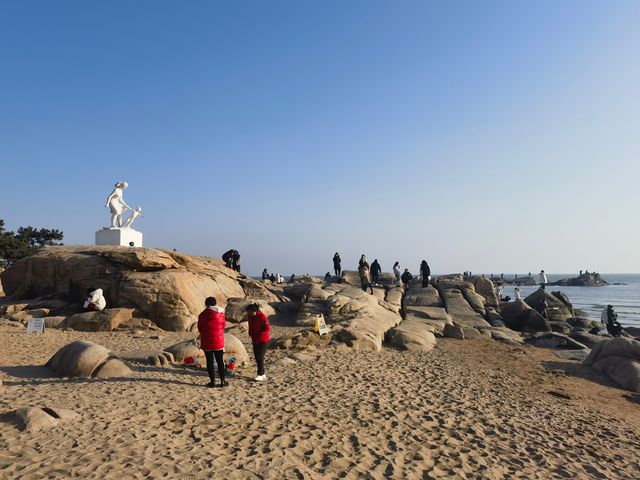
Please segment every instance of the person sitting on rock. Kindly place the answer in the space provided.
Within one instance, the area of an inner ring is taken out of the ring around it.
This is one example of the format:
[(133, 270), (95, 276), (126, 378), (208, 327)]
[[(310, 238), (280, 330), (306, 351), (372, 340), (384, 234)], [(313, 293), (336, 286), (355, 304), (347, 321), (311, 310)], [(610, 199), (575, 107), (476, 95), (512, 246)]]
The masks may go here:
[(362, 288), (366, 293), (368, 287), (371, 291), (371, 295), (373, 292), (371, 281), (370, 270), (368, 263), (366, 261), (359, 267), (358, 271), (360, 276)]
[(330, 272), (326, 272), (325, 277), (324, 275), (324, 280), (327, 281), (331, 279), (331, 275)]
[(607, 322), (606, 324), (607, 332), (614, 337), (621, 336), (623, 332), (623, 328), (617, 320), (617, 314), (615, 313), (612, 305), (607, 305), (606, 314), (606, 318)]
[(89, 311), (102, 311), (106, 306), (106, 300), (103, 294), (103, 290), (99, 288), (89, 288), (87, 292), (87, 298), (84, 303), (83, 308)]
[(431, 272), (430, 268), (426, 260), (422, 260), (420, 267), (420, 271), (422, 279), (422, 287), (426, 287), (429, 284)]
[(275, 275), (273, 274), (272, 273), (269, 277), (269, 279), (270, 281), (275, 283), (276, 279)]
[(377, 259), (374, 259), (374, 261), (371, 265), (370, 271), (372, 284), (377, 284), (379, 279), (380, 274), (382, 270), (380, 265)]
[(409, 287), (413, 279), (413, 277), (409, 270), (405, 268), (405, 270), (401, 277), (401, 279), (405, 288)]
[(333, 264), (334, 268), (335, 276), (340, 276), (341, 274), (341, 258), (338, 252), (336, 252), (333, 257)]
[(265, 267), (262, 273), (262, 279), (263, 281), (269, 279), (269, 275), (267, 270)]
[(208, 297), (205, 301), (205, 310), (199, 314), (197, 327), (200, 334), (200, 347), (205, 353), (207, 371), (211, 382), (206, 386), (210, 388), (215, 387), (214, 356), (220, 378), (220, 387), (228, 386), (225, 380), (224, 349), (224, 330), (226, 325), (225, 310), (217, 306), (217, 300), (213, 297)]

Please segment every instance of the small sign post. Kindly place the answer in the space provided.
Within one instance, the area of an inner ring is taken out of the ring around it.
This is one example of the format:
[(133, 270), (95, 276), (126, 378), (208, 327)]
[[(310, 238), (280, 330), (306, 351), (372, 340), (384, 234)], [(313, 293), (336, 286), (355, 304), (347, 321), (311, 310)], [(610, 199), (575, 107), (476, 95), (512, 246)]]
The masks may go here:
[(28, 321), (27, 329), (27, 333), (36, 333), (43, 334), (44, 332), (45, 327), (45, 323), (43, 318), (33, 318)]
[(330, 329), (326, 324), (324, 317), (321, 313), (320, 315), (317, 315), (315, 325), (315, 331), (321, 336), (329, 333)]

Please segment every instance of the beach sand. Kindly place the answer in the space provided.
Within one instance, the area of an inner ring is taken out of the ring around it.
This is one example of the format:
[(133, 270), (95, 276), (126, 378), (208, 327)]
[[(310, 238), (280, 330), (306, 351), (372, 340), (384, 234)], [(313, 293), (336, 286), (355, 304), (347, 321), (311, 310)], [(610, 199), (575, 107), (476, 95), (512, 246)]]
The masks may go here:
[[(252, 382), (255, 371), (252, 364), (224, 390), (203, 388), (208, 379), (203, 368), (134, 366), (134, 377), (110, 380), (45, 378), (41, 367), (58, 348), (78, 338), (92, 341), (118, 352), (165, 347), (194, 334), (161, 332), (161, 340), (148, 338), (158, 332), (146, 332), (136, 339), (130, 332), (94, 333), (48, 330), (44, 336), (26, 335), (23, 329), (1, 326), (0, 331), (0, 414), (24, 406), (58, 406), (75, 410), (81, 417), (38, 432), (22, 432), (7, 420), (0, 422), (0, 479), (71, 478), (226, 478), (230, 479), (331, 478), (640, 478), (640, 396), (616, 388), (578, 363), (560, 359), (548, 350), (504, 345), (490, 340), (439, 340), (436, 349), (426, 354), (401, 352), (386, 348), (380, 353), (361, 353), (334, 347), (307, 352), (311, 358), (292, 364), (283, 359), (292, 352), (270, 351), (267, 356), (267, 383)], [(276, 335), (290, 331), (283, 327), (273, 328)]]

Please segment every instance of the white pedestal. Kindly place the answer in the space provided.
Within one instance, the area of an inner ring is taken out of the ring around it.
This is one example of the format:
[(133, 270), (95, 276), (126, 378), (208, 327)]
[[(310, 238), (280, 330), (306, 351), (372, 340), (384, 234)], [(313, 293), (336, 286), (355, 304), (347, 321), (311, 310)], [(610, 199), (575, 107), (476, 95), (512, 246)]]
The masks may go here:
[(132, 246), (130, 244), (132, 241), (134, 247), (143, 247), (143, 235), (142, 233), (131, 228), (105, 228), (100, 230), (96, 231), (96, 245)]

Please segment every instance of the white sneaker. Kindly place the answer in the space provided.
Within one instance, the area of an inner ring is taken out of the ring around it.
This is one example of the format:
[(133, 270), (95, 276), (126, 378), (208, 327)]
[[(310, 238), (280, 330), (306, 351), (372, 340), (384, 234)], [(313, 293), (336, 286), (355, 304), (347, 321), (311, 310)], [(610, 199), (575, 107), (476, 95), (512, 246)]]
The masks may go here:
[(262, 381), (266, 379), (266, 376), (264, 375), (259, 375), (255, 377), (255, 381), (259, 381), (258, 382)]

